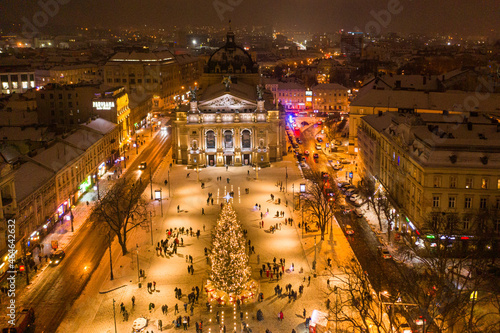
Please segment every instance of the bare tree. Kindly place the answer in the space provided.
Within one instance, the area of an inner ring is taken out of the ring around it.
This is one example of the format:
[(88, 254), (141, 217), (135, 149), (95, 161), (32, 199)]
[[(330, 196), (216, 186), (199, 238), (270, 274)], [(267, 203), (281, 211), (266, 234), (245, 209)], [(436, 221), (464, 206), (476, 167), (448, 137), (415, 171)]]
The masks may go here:
[(383, 198), (379, 194), (374, 180), (368, 177), (364, 177), (361, 181), (359, 187), (358, 187), (360, 192), (368, 201), (369, 208), (371, 206), (374, 211), (378, 221), (381, 233), (383, 229), (382, 224), (382, 209), (380, 201)]
[[(324, 240), (324, 235), (328, 225), (332, 220), (337, 206), (338, 190), (335, 184), (330, 184), (326, 177), (323, 177), (321, 173), (317, 172), (313, 172), (310, 177), (311, 182), (310, 183), (306, 194), (304, 194), (304, 205), (303, 209), (308, 210), (312, 216), (316, 220), (321, 233), (321, 240)], [(333, 191), (333, 198), (327, 195), (328, 191)], [(328, 175), (329, 180), (333, 179), (332, 176)]]
[(338, 266), (342, 273), (334, 274), (330, 272), (331, 277), (330, 280), (334, 282), (330, 287), (327, 293), (329, 308), (333, 313), (334, 318), (329, 320), (334, 320), (336, 332), (358, 331), (365, 332), (374, 332), (385, 333), (392, 332), (391, 326), (399, 330), (399, 323), (392, 320), (388, 317), (386, 303), (388, 294), (377, 294), (372, 288), (368, 276), (357, 262), (352, 261)]
[(105, 196), (101, 197), (94, 210), (94, 215), (97, 220), (106, 223), (114, 234), (116, 234), (118, 241), (121, 246), (123, 255), (128, 253), (126, 244), (127, 238), (127, 234), (132, 230), (148, 221), (148, 204), (142, 197), (143, 189), (138, 183), (123, 178), (117, 182)]
[(430, 330), (440, 332), (456, 331), (465, 332), (490, 332), (486, 327), (499, 322), (500, 318), (498, 311), (483, 311), (495, 302), (487, 288), (491, 283), (491, 276), (480, 273), (486, 271), (487, 260), (483, 258), (480, 251), (472, 246), (465, 251), (461, 251), (460, 244), (454, 241), (450, 235), (456, 235), (459, 222), (457, 214), (444, 214), (439, 211), (430, 215), (425, 224), (428, 228), (426, 241), (420, 240), (416, 242), (407, 242), (402, 252), (405, 260), (413, 262), (413, 266), (400, 270), (407, 282), (405, 293), (418, 303), (421, 312), (427, 321), (427, 325), (423, 329), (424, 333)]

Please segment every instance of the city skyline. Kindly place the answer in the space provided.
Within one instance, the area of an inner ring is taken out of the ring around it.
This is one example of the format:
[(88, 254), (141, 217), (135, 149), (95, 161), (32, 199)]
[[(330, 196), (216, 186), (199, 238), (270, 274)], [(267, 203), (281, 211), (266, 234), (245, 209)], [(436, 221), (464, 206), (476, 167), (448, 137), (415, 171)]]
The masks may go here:
[(266, 25), (281, 29), (294, 29), (311, 32), (333, 32), (341, 29), (375, 34), (392, 32), (411, 33), (457, 33), (463, 35), (481, 35), (493, 37), (499, 34), (494, 28), (498, 15), (494, 0), (484, 0), (479, 7), (476, 2), (466, 1), (458, 3), (447, 0), (438, 3), (427, 0), (418, 2), (393, 0), (381, 0), (373, 1), (361, 0), (349, 2), (320, 0), (287, 2), (279, 1), (270, 2), (237, 0), (229, 1), (218, 0), (207, 2), (199, 2), (191, 0), (183, 2), (162, 2), (158, 0), (150, 0), (148, 6), (136, 1), (124, 0), (118, 9), (113, 3), (98, 2), (94, 0), (84, 2), (60, 1), (53, 10), (55, 2), (50, 1), (33, 4), (7, 0), (0, 5), (2, 28), (8, 31), (17, 23), (19, 28), (28, 21), (34, 23), (36, 14), (43, 10), (43, 4), (47, 4), (48, 21), (40, 31), (43, 35), (45, 29), (61, 26), (74, 25), (105, 28), (144, 25), (161, 28), (190, 25), (199, 26), (204, 25), (225, 26), (229, 20), (233, 20), (235, 26)]

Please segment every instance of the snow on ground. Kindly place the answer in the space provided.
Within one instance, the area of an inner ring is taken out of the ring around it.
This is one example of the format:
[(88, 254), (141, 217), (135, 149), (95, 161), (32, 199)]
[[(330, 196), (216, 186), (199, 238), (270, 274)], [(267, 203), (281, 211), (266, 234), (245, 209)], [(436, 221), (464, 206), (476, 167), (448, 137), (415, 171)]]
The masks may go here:
[[(158, 319), (162, 320), (164, 330), (172, 328), (174, 305), (179, 305), (181, 315), (190, 315), (182, 308), (192, 287), (199, 286), (201, 290), (199, 303), (195, 307), (189, 330), (194, 332), (194, 322), (203, 320), (205, 332), (217, 332), (219, 327), (215, 323), (215, 313), (224, 311), (226, 329), (230, 332), (236, 323), (239, 332), (241, 323), (238, 309), (235, 314), (230, 306), (221, 308), (214, 305), (211, 313), (206, 310), (206, 297), (202, 287), (208, 276), (204, 247), (210, 248), (210, 231), (215, 224), (223, 197), (229, 192), (234, 191), (234, 208), (256, 251), (249, 259), (254, 272), (252, 277), (260, 283), (260, 290), (264, 295), (264, 302), (255, 302), (242, 306), (244, 321), (256, 332), (263, 332), (268, 328), (273, 332), (306, 332), (302, 312), (305, 307), (308, 317), (314, 309), (325, 311), (326, 276), (325, 271), (326, 259), (331, 256), (337, 263), (352, 258), (353, 254), (338, 224), (334, 223), (333, 240), (327, 234), (323, 243), (317, 236), (318, 254), (318, 278), (312, 277), (310, 285), (302, 280), (312, 275), (311, 269), (315, 254), (314, 237), (310, 234), (303, 237), (297, 226), (301, 215), (299, 210), (292, 215), (291, 206), (285, 207), (285, 200), (292, 203), (291, 184), (297, 189), (303, 180), (292, 156), (259, 171), (257, 181), (254, 170), (249, 167), (209, 168), (199, 170), (200, 183), (197, 179), (196, 170), (187, 170), (185, 166), (175, 165), (170, 169), (171, 155), (169, 154), (155, 174), (153, 189), (163, 189), (163, 218), (158, 201), (154, 203), (156, 214), (153, 218), (153, 231), (154, 244), (164, 237), (166, 228), (192, 227), (194, 231), (201, 230), (200, 238), (183, 235), (184, 244), (172, 258), (158, 257), (152, 244), (149, 230), (135, 229), (128, 241), (129, 254), (122, 257), (117, 243), (113, 243), (113, 265), (114, 281), (109, 281), (109, 256), (106, 254), (81, 297), (77, 300), (57, 332), (114, 332), (113, 313), (113, 300), (115, 301), (117, 326), (118, 332), (130, 332), (133, 320), (144, 315), (150, 320), (147, 330), (157, 332)], [(259, 272), (262, 263), (271, 262), (275, 258), (285, 258), (287, 268), (294, 264), (295, 270), (284, 274), (283, 279), (279, 282), (260, 277)], [(290, 283), (297, 292), (301, 282), (305, 285), (304, 294), (296, 301), (289, 302), (287, 297), (277, 298), (272, 290), (278, 282), (285, 292), (285, 285)], [(142, 288), (138, 288), (137, 255), (140, 268), (145, 270), (146, 276)], [(279, 191), (276, 183), (281, 180), (285, 186), (285, 166), (288, 171), (288, 194)], [(284, 225), (284, 218), (275, 218), (276, 211), (285, 211), (285, 218), (294, 217), (294, 226)], [(188, 275), (185, 255), (193, 255), (194, 275)], [(129, 321), (125, 323), (119, 309), (122, 301), (130, 315)], [(273, 234), (266, 231), (270, 225), (280, 223), (282, 228)], [(183, 294), (182, 301), (174, 297), (174, 287), (181, 287)], [(170, 170), (171, 194), (168, 199), (168, 188), (163, 184)], [(147, 292), (146, 283), (156, 281), (156, 292)], [(269, 214), (264, 217), (264, 229), (259, 227), (260, 212), (266, 213), (269, 208)], [(255, 319), (258, 308), (263, 311), (265, 319), (260, 322)], [(281, 199), (281, 206), (271, 202), (270, 193)], [(209, 192), (213, 193), (214, 205), (207, 205), (206, 201)], [(161, 307), (165, 303), (169, 308), (167, 315), (162, 314)], [(284, 314), (284, 322), (277, 321), (280, 309)], [(151, 301), (156, 308), (150, 312), (148, 306)], [(133, 295), (136, 299), (135, 308), (130, 304)], [(261, 205), (261, 212), (254, 207), (256, 203)], [(145, 192), (145, 199), (149, 196), (149, 187)], [(201, 189), (200, 182), (205, 182), (205, 189)], [(249, 194), (245, 194), (245, 188), (249, 188)], [(222, 181), (217, 181), (218, 176), (222, 176)], [(200, 214), (203, 207), (206, 215)], [(182, 212), (177, 213), (178, 204)]]

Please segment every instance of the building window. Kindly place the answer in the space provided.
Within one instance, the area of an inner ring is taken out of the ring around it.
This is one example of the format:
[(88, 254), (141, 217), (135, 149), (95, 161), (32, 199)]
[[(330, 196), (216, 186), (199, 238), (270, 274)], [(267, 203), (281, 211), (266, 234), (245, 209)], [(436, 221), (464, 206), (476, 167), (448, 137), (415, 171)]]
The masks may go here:
[(436, 189), (437, 188), (441, 187), (442, 179), (442, 177), (440, 176), (434, 176), (434, 180), (433, 185)]
[(465, 188), (469, 189), (473, 187), (473, 178), (471, 177), (467, 177), (466, 179), (466, 183)]
[(440, 207), (440, 197), (438, 196), (433, 196), (433, 207), (437, 208)]
[(462, 224), (463, 230), (469, 230), (470, 226), (470, 218), (468, 217), (464, 217), (462, 221)]
[(500, 231), (500, 219), (496, 219), (494, 223), (495, 223), (494, 228), (495, 232), (499, 233)]
[(480, 198), (480, 207), (481, 209), (485, 209), (487, 206), (487, 198)]
[(233, 148), (233, 135), (231, 131), (228, 130), (224, 132), (224, 144), (225, 148)]
[(456, 188), (457, 178), (456, 176), (451, 176), (450, 179), (450, 188)]
[(497, 197), (496, 200), (496, 209), (500, 209), (500, 198)]
[(456, 209), (456, 198), (454, 195), (453, 197), (449, 197), (448, 208), (454, 209), (455, 207)]
[(251, 138), (249, 130), (244, 130), (242, 133), (242, 148), (251, 148), (251, 142), (250, 138)]
[(206, 141), (207, 149), (215, 149), (215, 133), (212, 131), (208, 131), (206, 134)]
[(486, 178), (482, 178), (481, 183), (481, 188), (484, 189), (488, 189), (488, 180), (490, 179)]
[(466, 197), (464, 203), (464, 207), (465, 209), (469, 209), (472, 208), (472, 198), (470, 197)]

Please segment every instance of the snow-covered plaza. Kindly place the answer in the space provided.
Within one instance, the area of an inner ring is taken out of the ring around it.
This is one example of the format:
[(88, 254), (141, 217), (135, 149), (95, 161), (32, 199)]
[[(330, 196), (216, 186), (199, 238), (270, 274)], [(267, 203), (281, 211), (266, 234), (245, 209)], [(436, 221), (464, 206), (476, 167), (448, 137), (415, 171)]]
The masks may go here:
[[(119, 244), (115, 241), (112, 247), (113, 268), (114, 280), (110, 280), (110, 259), (108, 253), (104, 256), (81, 297), (75, 302), (57, 332), (115, 332), (114, 311), (116, 312), (116, 332), (132, 332), (132, 324), (135, 319), (142, 317), (148, 318), (148, 325), (142, 332), (159, 332), (159, 319), (165, 331), (183, 330), (174, 326), (173, 321), (179, 316), (191, 316), (188, 331), (196, 331), (195, 323), (203, 321), (203, 332), (219, 332), (221, 324), (226, 325), (226, 332), (241, 331), (242, 322), (247, 323), (252, 332), (265, 332), (267, 328), (272, 332), (306, 332), (303, 310), (309, 318), (314, 309), (327, 312), (326, 303), (327, 281), (329, 274), (325, 267), (329, 257), (337, 264), (354, 257), (340, 227), (334, 222), (333, 235), (327, 234), (323, 242), (317, 237), (315, 250), (315, 239), (313, 235), (303, 235), (297, 224), (301, 222), (301, 210), (292, 211), (292, 190), (296, 195), (300, 184), (305, 182), (292, 156), (288, 156), (283, 162), (273, 163), (271, 167), (256, 171), (250, 167), (208, 168), (197, 171), (176, 164), (170, 167), (171, 157), (169, 153), (153, 178), (153, 190), (162, 189), (163, 207), (156, 200), (152, 223), (153, 227), (152, 240), (150, 230), (138, 228), (133, 231), (127, 241), (129, 252), (125, 257), (121, 255)], [(259, 292), (265, 297), (261, 303), (256, 299), (238, 309), (232, 306), (218, 306), (215, 302), (207, 309), (207, 296), (203, 288), (207, 280), (208, 270), (205, 249), (211, 247), (211, 233), (226, 195), (234, 191), (233, 205), (239, 219), (247, 233), (247, 238), (255, 248), (255, 254), (250, 255), (252, 278), (259, 283)], [(193, 229), (193, 235), (180, 235), (183, 244), (173, 256), (158, 255), (156, 249), (157, 243), (166, 238), (166, 229), (182, 228)], [(285, 259), (285, 272), (281, 280), (271, 279), (264, 273), (260, 275), (261, 264), (272, 263), (274, 259)], [(197, 285), (200, 290), (200, 296), (191, 314), (190, 305), (185, 311), (184, 304), (189, 302), (187, 296)], [(294, 300), (286, 296), (285, 286), (290, 284), (295, 292), (302, 284), (305, 290)], [(193, 256), (193, 274), (188, 273), (188, 264), (186, 256)], [(316, 255), (318, 259), (317, 278), (313, 274), (312, 264)], [(130, 316), (125, 322), (120, 308), (122, 302)], [(141, 278), (142, 288), (138, 284), (138, 269), (145, 270), (145, 278)], [(276, 296), (274, 289), (278, 283), (283, 290), (282, 297)], [(176, 288), (182, 289), (182, 299), (177, 299), (173, 293)], [(265, 316), (261, 322), (257, 320), (256, 313), (260, 308)], [(155, 291), (148, 291), (147, 282), (156, 282)], [(144, 194), (146, 199), (151, 199), (149, 185)], [(285, 224), (286, 218), (293, 218), (293, 225)], [(281, 321), (277, 318), (281, 310), (285, 318)], [(163, 304), (169, 307), (166, 315), (162, 310)], [(273, 234), (269, 230), (270, 226), (278, 227)], [(176, 303), (181, 313), (174, 315)], [(212, 193), (213, 202), (207, 201), (209, 193)], [(280, 191), (279, 182), (288, 189)], [(277, 212), (284, 212), (284, 216), (276, 217)], [(202, 233), (196, 238), (197, 229)], [(170, 178), (170, 184), (163, 183)], [(135, 296), (135, 306), (131, 305)], [(150, 303), (155, 305), (150, 311)]]

